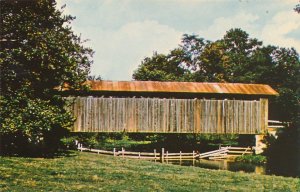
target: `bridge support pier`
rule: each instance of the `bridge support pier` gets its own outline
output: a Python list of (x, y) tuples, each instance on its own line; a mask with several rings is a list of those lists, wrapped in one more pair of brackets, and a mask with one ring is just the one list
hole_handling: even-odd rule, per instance
[[(266, 135), (266, 134), (261, 134), (259, 135), (255, 135), (255, 154), (260, 154), (265, 150), (263, 149), (267, 147), (265, 143), (263, 143), (263, 140)], [(267, 135), (268, 134), (272, 136), (276, 139), (277, 139), (278, 135), (277, 137), (277, 132), (281, 130), (274, 128), (268, 128), (267, 131)]]
[(264, 136), (266, 135), (261, 134), (259, 135), (255, 135), (255, 154), (259, 154), (263, 153), (264, 149), (265, 147), (266, 149), (266, 145), (267, 144), (263, 143)]

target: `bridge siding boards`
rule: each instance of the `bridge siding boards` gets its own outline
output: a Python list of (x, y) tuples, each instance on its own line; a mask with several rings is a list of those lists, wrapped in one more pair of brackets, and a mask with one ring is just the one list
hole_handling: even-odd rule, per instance
[(171, 99), (149, 98), (110, 98), (88, 97), (77, 97), (68, 99), (74, 100), (74, 105), (70, 108), (76, 119), (73, 129), (76, 132), (120, 132), (124, 131), (129, 132), (167, 133), (222, 133), (251, 134), (264, 133), (267, 128), (268, 114), (268, 99), (261, 99), (258, 101), (250, 100), (216, 100), (194, 99)]

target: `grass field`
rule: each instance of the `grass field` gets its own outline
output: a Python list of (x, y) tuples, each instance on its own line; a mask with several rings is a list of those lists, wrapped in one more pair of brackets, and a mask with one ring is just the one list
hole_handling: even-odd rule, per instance
[(4, 157), (0, 157), (0, 191), (84, 191), (257, 191), (300, 191), (300, 179), (240, 173), (235, 173), (227, 171), (222, 171), (208, 170), (196, 167), (185, 167), (167, 164), (163, 164), (138, 160), (123, 159), (119, 157), (106, 156), (88, 153), (83, 153), (75, 152), (69, 157), (62, 157), (50, 159), (36, 158)]

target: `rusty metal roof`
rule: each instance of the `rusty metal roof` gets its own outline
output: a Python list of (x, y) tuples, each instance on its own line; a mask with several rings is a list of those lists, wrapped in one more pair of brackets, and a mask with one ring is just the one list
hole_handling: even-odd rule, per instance
[(198, 82), (169, 82), (147, 81), (88, 81), (87, 83), (90, 87), (92, 91), (98, 91), (121, 92), (150, 92), (173, 93), (198, 93), (221, 94), (231, 94), (254, 95), (278, 95), (278, 93), (268, 85), (262, 84), (253, 84), (231, 83), (212, 83), (204, 82), (206, 83)]

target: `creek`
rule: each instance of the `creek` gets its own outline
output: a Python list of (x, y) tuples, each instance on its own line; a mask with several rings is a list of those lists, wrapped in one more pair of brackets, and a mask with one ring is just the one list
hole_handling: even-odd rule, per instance
[(275, 166), (270, 164), (262, 165), (257, 165), (249, 163), (240, 162), (236, 162), (231, 160), (210, 160), (203, 159), (199, 160), (168, 160), (163, 163), (180, 165), (185, 166), (191, 166), (217, 170), (226, 170), (234, 172), (255, 173), (255, 174), (268, 175), (274, 175), (292, 177), (299, 177), (299, 175), (297, 175), (297, 171), (295, 167), (291, 167), (294, 165), (286, 165), (286, 167), (280, 166)]

